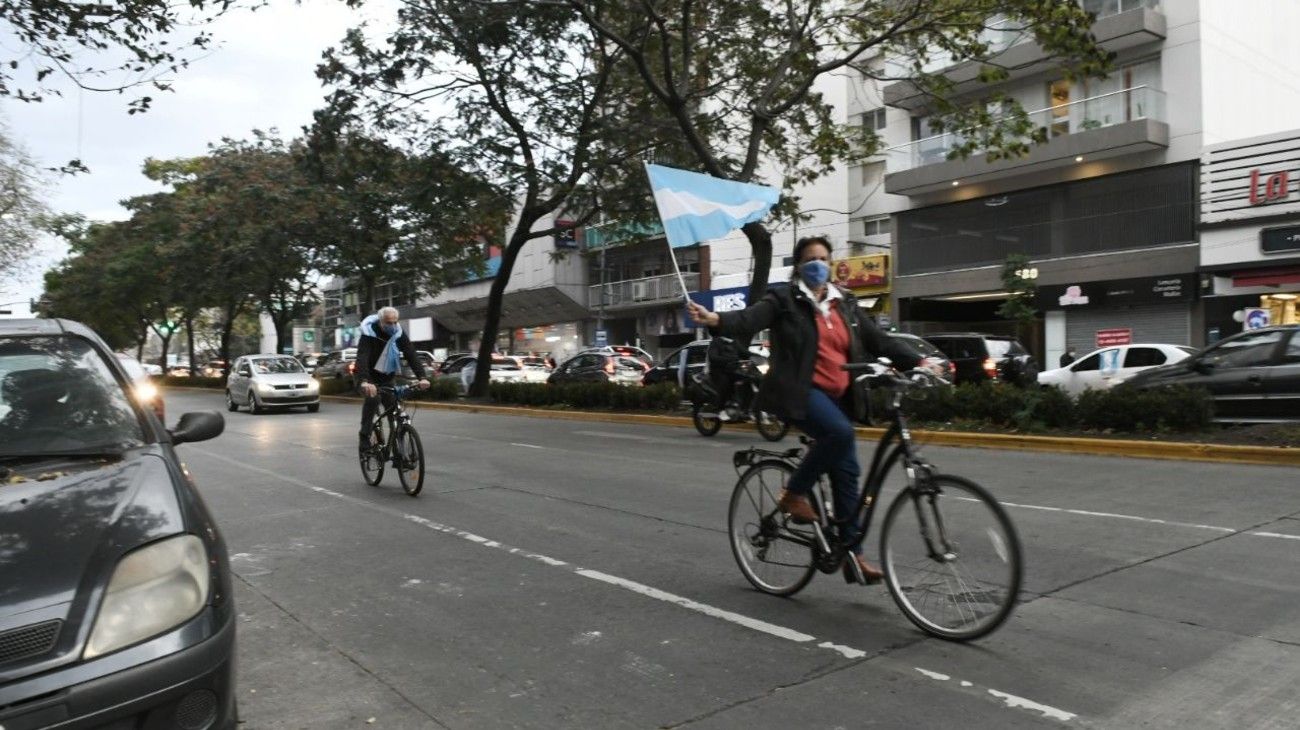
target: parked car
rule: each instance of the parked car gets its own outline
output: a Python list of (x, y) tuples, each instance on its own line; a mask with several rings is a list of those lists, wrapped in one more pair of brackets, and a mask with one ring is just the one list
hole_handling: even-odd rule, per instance
[(924, 335), (924, 339), (935, 345), (955, 365), (955, 383), (1001, 381), (1024, 387), (1036, 384), (1039, 367), (1027, 350), (1015, 338), (977, 333), (945, 333)]
[[(684, 388), (686, 383), (692, 382), (691, 378), (698, 373), (704, 372), (707, 364), (707, 352), (710, 340), (696, 340), (672, 352), (661, 362), (653, 366), (646, 372), (642, 382), (647, 386), (666, 382), (675, 383)], [(684, 380), (679, 377), (679, 370), (682, 364), (685, 357), (685, 367)]]
[(186, 413), (171, 430), (127, 394), (132, 379), (105, 343), (86, 326), (63, 319), (0, 321), (0, 534), (5, 538), (0, 560), (0, 726), (13, 729), (54, 727), (175, 728), (184, 726), (226, 730), (236, 728), (235, 645), (236, 617), (226, 544), (197, 489), (178, 459), (177, 445), (217, 437), (225, 427), (220, 413)]
[(947, 374), (946, 378), (950, 382), (954, 382), (956, 375), (956, 366), (941, 350), (932, 343), (918, 336), (906, 333), (888, 333), (888, 336), (902, 341), (926, 357), (938, 362)]
[(545, 381), (550, 384), (559, 384), (589, 382), (605, 382), (623, 385), (640, 385), (647, 369), (644, 363), (638, 358), (599, 351), (586, 351), (568, 360), (553, 371)]
[[(430, 353), (426, 351), (416, 351), (416, 356), (426, 374), (426, 376), (432, 378), (436, 372), (434, 356)], [(414, 371), (404, 357), (402, 359), (402, 376), (410, 380), (415, 380), (415, 375)]]
[(316, 369), (312, 376), (319, 380), (344, 379), (350, 382), (355, 372), (356, 348), (346, 348), (328, 354), (318, 361)]
[(301, 353), (295, 356), (309, 374), (313, 374), (320, 363), (325, 356), (321, 354), (313, 353)]
[[(460, 384), (462, 393), (467, 393), (474, 380), (474, 375), (477, 365), (477, 358), (473, 357), (459, 358), (454, 364), (437, 375), (435, 380), (456, 382)], [(524, 379), (523, 369), (512, 359), (501, 356), (493, 357), (489, 372), (490, 380), (494, 382), (518, 382)]]
[(634, 358), (641, 361), (648, 367), (654, 366), (654, 359), (649, 353), (638, 347), (627, 345), (613, 345), (615, 346), (592, 347), (581, 349), (574, 356), (591, 353), (610, 355), (614, 355)]
[(252, 355), (240, 357), (236, 360), (228, 377), (225, 392), (228, 411), (235, 412), (242, 406), (246, 406), (252, 414), (259, 414), (270, 408), (283, 408), (305, 406), (308, 412), (317, 412), (320, 407), (320, 382), (310, 377), (297, 359), (286, 355)]
[(224, 377), (229, 366), (228, 362), (221, 360), (211, 360), (201, 368), (200, 373), (203, 377)]
[(1216, 421), (1236, 422), (1300, 421), (1300, 325), (1283, 325), (1244, 332), (1220, 341), (1179, 362), (1148, 369), (1131, 377), (1126, 384), (1136, 388), (1152, 388), (1173, 385), (1197, 386), (1206, 388), (1213, 395)]
[(458, 362), (464, 359), (475, 357), (474, 353), (463, 352), (458, 353), (450, 353), (442, 362), (437, 364), (437, 373), (440, 374), (447, 371)]
[(1043, 386), (1055, 386), (1075, 397), (1087, 389), (1107, 389), (1127, 380), (1139, 372), (1156, 366), (1175, 363), (1186, 359), (1197, 352), (1195, 348), (1179, 345), (1157, 344), (1133, 344), (1097, 349), (1067, 366), (1038, 373), (1038, 383)]
[(119, 363), (130, 379), (132, 384), (132, 391), (138, 401), (143, 405), (153, 410), (159, 420), (165, 422), (165, 404), (161, 393), (143, 366), (133, 356), (123, 353), (114, 353)]
[(175, 365), (168, 368), (167, 375), (171, 377), (191, 377), (190, 367), (187, 365)]
[(544, 357), (538, 356), (515, 356), (523, 371), (523, 382), (546, 383), (554, 369)]

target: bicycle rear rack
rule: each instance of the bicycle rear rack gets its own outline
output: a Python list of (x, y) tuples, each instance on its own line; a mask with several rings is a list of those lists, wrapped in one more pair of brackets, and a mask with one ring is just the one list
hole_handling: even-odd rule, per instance
[(753, 447), (733, 453), (733, 466), (738, 473), (764, 460), (780, 460), (796, 466), (803, 450), (802, 448), (793, 448), (782, 451), (777, 451)]

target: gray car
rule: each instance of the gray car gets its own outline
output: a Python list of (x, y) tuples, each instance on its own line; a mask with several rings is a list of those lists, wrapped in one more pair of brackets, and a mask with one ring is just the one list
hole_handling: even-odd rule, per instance
[(308, 412), (317, 412), (320, 406), (320, 382), (310, 377), (299, 361), (291, 356), (265, 355), (251, 355), (237, 358), (227, 379), (226, 398), (228, 411), (235, 412), (242, 406), (247, 406), (251, 413), (258, 414), (270, 408), (283, 408), (305, 406)]
[(87, 327), (61, 319), (0, 321), (0, 547), (0, 727), (18, 730), (37, 728), (195, 728), (233, 730), (237, 724), (234, 680), (235, 610), (226, 546), (196, 487), (179, 462), (175, 446), (220, 435), (224, 421), (218, 412), (186, 413), (170, 431), (131, 394), (131, 379), (105, 344)]

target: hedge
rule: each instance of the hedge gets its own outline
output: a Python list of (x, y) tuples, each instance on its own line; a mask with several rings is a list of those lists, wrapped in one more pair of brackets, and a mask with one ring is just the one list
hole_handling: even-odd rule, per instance
[(681, 395), (674, 384), (658, 384), (646, 387), (626, 386), (609, 383), (575, 383), (558, 385), (535, 383), (502, 383), (489, 383), (489, 396), (497, 403), (530, 406), (565, 406), (577, 408), (592, 408), (630, 411), (634, 410), (667, 411), (675, 410), (681, 402)]
[[(1056, 387), (1024, 389), (1002, 384), (964, 384), (955, 388), (930, 389), (909, 394), (903, 410), (917, 423), (949, 423), (955, 420), (981, 421), (996, 426), (1028, 431), (1051, 429), (1077, 429), (1111, 431), (1192, 431), (1207, 428), (1213, 420), (1213, 400), (1205, 389), (1178, 386), (1147, 390), (1141, 390), (1121, 385), (1108, 390), (1087, 390), (1075, 400)], [(873, 414), (883, 416), (883, 393), (877, 392), (873, 400)]]

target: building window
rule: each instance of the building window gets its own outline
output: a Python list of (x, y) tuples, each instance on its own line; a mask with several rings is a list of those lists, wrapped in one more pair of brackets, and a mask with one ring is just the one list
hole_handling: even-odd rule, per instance
[(890, 216), (881, 216), (862, 220), (862, 233), (867, 236), (880, 235), (888, 235), (891, 231)]
[(862, 119), (862, 125), (868, 129), (874, 131), (878, 131), (883, 130), (886, 126), (886, 109), (883, 107), (865, 112), (861, 115)]

